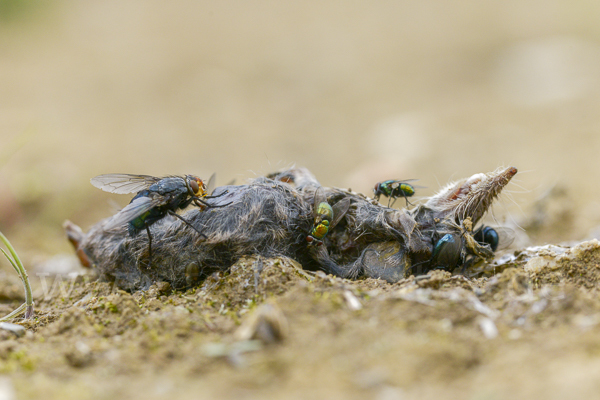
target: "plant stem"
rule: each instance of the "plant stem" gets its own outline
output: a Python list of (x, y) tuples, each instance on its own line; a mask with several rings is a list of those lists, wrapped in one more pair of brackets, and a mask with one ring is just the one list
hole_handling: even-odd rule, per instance
[(33, 301), (32, 292), (27, 273), (18, 255), (6, 237), (0, 232), (0, 239), (8, 249), (13, 258), (11, 258), (3, 249), (2, 252), (7, 258), (17, 273), (19, 274), (24, 286), (25, 294), (25, 303), (16, 310), (5, 317), (0, 319), (0, 321), (14, 317), (22, 312), (24, 308), (26, 309), (25, 318), (27, 319), (33, 317)]

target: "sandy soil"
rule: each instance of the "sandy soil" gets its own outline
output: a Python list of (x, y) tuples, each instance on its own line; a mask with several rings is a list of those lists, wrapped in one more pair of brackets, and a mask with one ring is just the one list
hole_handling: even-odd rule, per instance
[[(38, 300), (35, 320), (17, 322), (28, 329), (20, 339), (11, 332), (0, 330), (0, 368), (9, 379), (0, 390), (15, 390), (19, 398), (77, 399), (96, 398), (311, 398), (317, 397), (397, 399), (412, 398), (536, 398), (557, 399), (566, 397), (591, 398), (598, 392), (600, 307), (597, 287), (600, 276), (600, 243), (592, 240), (571, 248), (540, 249), (522, 253), (511, 263), (497, 266), (492, 276), (470, 279), (437, 270), (425, 276), (411, 277), (392, 285), (379, 280), (350, 281), (304, 272), (298, 264), (288, 259), (263, 260), (264, 271), (255, 279), (256, 259), (246, 258), (233, 265), (230, 273), (209, 277), (201, 287), (184, 292), (172, 292), (168, 284), (160, 282), (144, 292), (127, 293), (84, 275), (51, 288), (47, 300)], [(3, 299), (15, 298), (19, 283), (5, 278), (1, 287)]]

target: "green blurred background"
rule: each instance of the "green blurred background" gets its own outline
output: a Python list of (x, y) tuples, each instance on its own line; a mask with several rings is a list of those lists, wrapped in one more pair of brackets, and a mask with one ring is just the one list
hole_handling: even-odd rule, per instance
[(394, 178), (420, 178), (421, 195), (430, 195), (448, 181), (512, 164), (522, 171), (494, 211), (499, 217), (508, 210), (512, 219), (524, 225), (533, 203), (552, 187), (560, 187), (567, 217), (556, 219), (558, 239), (582, 239), (600, 224), (600, 155), (600, 2), (555, 0), (494, 2), (429, 0), (419, 1), (217, 1), (34, 1), (0, 0), (0, 228), (29, 259), (71, 251), (60, 226), (68, 218), (85, 228), (108, 215), (129, 201), (129, 197), (103, 193), (89, 184), (89, 178), (102, 173), (120, 172), (159, 175), (190, 173), (205, 177), (216, 171), (222, 185), (236, 177), (237, 182), (294, 164), (309, 167), (324, 185), (348, 187), (368, 194), (376, 181)]

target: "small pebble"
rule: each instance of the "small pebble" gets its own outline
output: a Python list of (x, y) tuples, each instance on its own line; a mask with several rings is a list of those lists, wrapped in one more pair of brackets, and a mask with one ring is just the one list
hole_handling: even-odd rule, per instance
[(6, 376), (2, 376), (1, 378), (0, 376), (0, 400), (15, 400), (16, 396), (14, 388), (12, 382), (10, 378)]
[(349, 308), (354, 311), (362, 309), (362, 305), (360, 301), (351, 291), (347, 290), (346, 289), (343, 293), (344, 298), (346, 301)]
[(512, 340), (517, 340), (521, 338), (522, 336), (522, 332), (518, 329), (512, 329), (508, 334), (508, 338)]
[(93, 360), (93, 355), (90, 347), (86, 343), (79, 341), (75, 344), (74, 349), (69, 350), (65, 353), (65, 357), (69, 365), (75, 368), (82, 368), (87, 366), (91, 364)]
[(265, 344), (280, 342), (286, 338), (288, 329), (287, 319), (279, 308), (274, 304), (267, 303), (260, 306), (250, 315), (245, 320), (235, 333), (235, 337), (239, 340), (258, 340)]
[(479, 319), (479, 325), (484, 335), (487, 339), (493, 339), (497, 337), (498, 335), (498, 330), (495, 324), (491, 319), (487, 318), (483, 318)]
[(18, 337), (21, 337), (25, 335), (26, 331), (26, 329), (22, 326), (21, 325), (4, 322), (0, 322), (0, 329), (3, 329), (9, 331), (13, 333)]

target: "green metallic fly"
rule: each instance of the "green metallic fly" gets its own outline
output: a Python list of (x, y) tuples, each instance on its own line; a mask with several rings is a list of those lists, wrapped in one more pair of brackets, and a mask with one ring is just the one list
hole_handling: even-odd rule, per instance
[(415, 188), (424, 188), (421, 186), (416, 186), (407, 183), (418, 180), (416, 179), (409, 179), (407, 180), (387, 180), (376, 184), (373, 190), (375, 199), (378, 201), (381, 195), (388, 197), (388, 207), (392, 207), (398, 197), (404, 197), (408, 207), (408, 203), (412, 205), (407, 199), (415, 194)]
[(337, 225), (348, 210), (350, 205), (350, 198), (345, 198), (336, 203), (333, 207), (328, 203), (322, 187), (318, 187), (315, 192), (313, 209), (314, 223), (312, 228), (306, 239), (309, 245), (316, 245), (318, 246), (323, 244), (323, 240), (330, 230), (331, 230)]
[(197, 205), (202, 210), (208, 207), (222, 207), (228, 205), (218, 206), (210, 204), (206, 200), (218, 196), (209, 196), (215, 186), (215, 173), (209, 180), (208, 185), (201, 179), (192, 175), (180, 176), (156, 177), (145, 175), (121, 174), (107, 174), (97, 176), (91, 179), (92, 185), (104, 191), (120, 194), (137, 193), (128, 205), (105, 224), (104, 229), (108, 230), (127, 225), (128, 234), (133, 237), (145, 229), (148, 235), (149, 251), (149, 266), (152, 259), (152, 236), (150, 230), (150, 226), (169, 215), (177, 218), (194, 230), (201, 236), (206, 237), (203, 233), (181, 216), (176, 213), (177, 210), (183, 209), (192, 204)]

